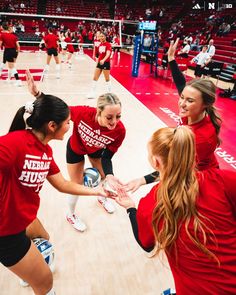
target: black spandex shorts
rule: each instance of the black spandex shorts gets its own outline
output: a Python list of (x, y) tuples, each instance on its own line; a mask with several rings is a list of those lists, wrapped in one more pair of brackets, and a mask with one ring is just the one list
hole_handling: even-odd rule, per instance
[(53, 48), (49, 48), (48, 50), (47, 48), (47, 54), (50, 56), (55, 55), (53, 56), (58, 56), (58, 52), (57, 49)]
[[(66, 156), (66, 160), (68, 164), (73, 164), (81, 162), (85, 160), (84, 155), (80, 155), (74, 152), (71, 148), (69, 140), (68, 139), (67, 145)], [(94, 158), (101, 158), (103, 151), (103, 149), (102, 149), (90, 154), (88, 154), (89, 157)]]
[(102, 64), (101, 66), (99, 62), (98, 61), (97, 68), (104, 70), (110, 70), (110, 62), (104, 62), (103, 66)]
[(4, 266), (9, 267), (14, 265), (20, 261), (26, 254), (30, 248), (31, 244), (31, 240), (26, 236), (25, 230), (17, 234), (5, 236), (1, 236), (0, 239), (0, 261)]
[(15, 48), (5, 48), (3, 55), (3, 63), (5, 64), (7, 62), (14, 62), (14, 61), (17, 57), (18, 53)]

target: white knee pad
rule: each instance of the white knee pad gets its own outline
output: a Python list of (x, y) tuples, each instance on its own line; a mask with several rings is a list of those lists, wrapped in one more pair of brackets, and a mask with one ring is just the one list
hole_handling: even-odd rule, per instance
[(11, 69), (11, 74), (14, 75), (18, 73), (16, 69), (14, 68)]

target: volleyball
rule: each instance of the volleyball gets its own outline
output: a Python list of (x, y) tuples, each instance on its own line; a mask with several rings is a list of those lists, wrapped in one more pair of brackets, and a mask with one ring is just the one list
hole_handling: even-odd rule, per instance
[(33, 241), (37, 248), (40, 252), (48, 265), (52, 272), (54, 272), (55, 269), (54, 256), (55, 258), (54, 249), (51, 243), (47, 240), (43, 238), (35, 238), (37, 239), (33, 239)]
[(96, 168), (86, 168), (84, 171), (84, 185), (88, 187), (94, 187), (98, 186), (101, 180), (101, 176), (99, 172)]

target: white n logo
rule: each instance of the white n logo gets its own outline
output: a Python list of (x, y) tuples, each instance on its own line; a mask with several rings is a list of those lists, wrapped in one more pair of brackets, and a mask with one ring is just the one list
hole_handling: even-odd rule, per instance
[(208, 9), (215, 9), (215, 3), (208, 3)]

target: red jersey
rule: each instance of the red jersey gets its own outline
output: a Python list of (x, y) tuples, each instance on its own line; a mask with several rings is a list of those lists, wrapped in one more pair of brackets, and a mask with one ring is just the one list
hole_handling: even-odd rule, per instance
[(67, 48), (68, 52), (73, 53), (74, 52), (74, 48), (72, 44), (68, 44), (68, 43), (72, 43), (72, 41), (70, 37), (66, 37), (64, 41), (65, 42), (67, 43)]
[(43, 145), (30, 130), (22, 130), (8, 133), (7, 135), (0, 137), (0, 221), (0, 236), (15, 234), (20, 232), (26, 228), (36, 217), (40, 202), (39, 192), (47, 176), (59, 173), (60, 171), (53, 159), (51, 146), (47, 145)]
[(70, 106), (71, 115), (71, 119), (73, 122), (73, 132), (70, 138), (70, 143), (72, 150), (76, 153), (80, 155), (90, 154), (102, 149), (108, 149), (115, 154), (124, 140), (126, 131), (123, 124), (120, 120), (114, 130), (110, 130), (106, 127), (103, 127), (99, 125), (96, 119), (96, 115), (97, 111), (96, 108), (87, 106)]
[(58, 40), (59, 40), (58, 36), (57, 36), (53, 34), (49, 34), (47, 35), (43, 38), (47, 49), (55, 48), (56, 50), (58, 47)]
[[(98, 58), (98, 62), (103, 59), (106, 55), (107, 51), (110, 51), (111, 54), (112, 49), (111, 44), (108, 42), (103, 42), (102, 44), (101, 42), (98, 48), (98, 54), (99, 54)], [(109, 62), (110, 60), (110, 55), (106, 60), (106, 62)]]
[(18, 41), (18, 39), (16, 35), (12, 33), (4, 32), (5, 31), (1, 32), (0, 37), (0, 41), (2, 41), (2, 46), (4, 46), (6, 48), (17, 48), (16, 44)]
[[(176, 241), (177, 253), (177, 262), (175, 258), (174, 248), (171, 250), (167, 256), (175, 282), (176, 293), (181, 295), (193, 293), (195, 295), (199, 295), (206, 294), (211, 295), (236, 294), (236, 285), (235, 281), (236, 273), (236, 184), (236, 172), (224, 171), (214, 168), (198, 172), (199, 188), (199, 194), (197, 198), (196, 206), (199, 213), (206, 217), (206, 219), (202, 219), (207, 226), (211, 229), (215, 236), (218, 245), (207, 239), (207, 248), (216, 255), (220, 262), (220, 268), (215, 261), (210, 259), (197, 248), (189, 238), (186, 232), (184, 223), (180, 228), (179, 235)], [(152, 225), (152, 213), (156, 203), (156, 193), (159, 184), (156, 184), (146, 196), (140, 200), (137, 212), (138, 233), (139, 239), (144, 247), (150, 247), (155, 244), (155, 240)], [(189, 224), (189, 230), (192, 235), (194, 232), (192, 219)]]
[(101, 41), (95, 38), (94, 40), (94, 44), (95, 56), (98, 54), (98, 48), (101, 43)]
[(187, 125), (191, 128), (195, 135), (196, 148), (197, 160), (196, 158), (197, 163), (197, 166), (199, 170), (203, 170), (214, 167), (219, 167), (219, 164), (214, 153), (217, 146), (217, 137), (215, 129), (209, 116), (205, 116), (203, 120), (194, 124), (190, 125), (187, 124), (187, 117), (182, 118), (182, 123), (183, 125)]

